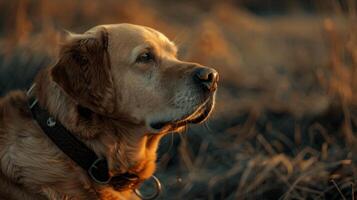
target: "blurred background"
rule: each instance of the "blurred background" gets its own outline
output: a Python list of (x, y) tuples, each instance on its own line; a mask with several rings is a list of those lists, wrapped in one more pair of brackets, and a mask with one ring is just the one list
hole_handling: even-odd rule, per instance
[(55, 63), (62, 31), (67, 30), (80, 33), (96, 25), (128, 22), (152, 27), (164, 33), (179, 46), (179, 58), (217, 68), (220, 74), (220, 82), (215, 113), (210, 120), (203, 125), (190, 126), (184, 133), (168, 135), (160, 144), (157, 175), (162, 181), (164, 192), (160, 199), (353, 199), (357, 186), (357, 137), (357, 0), (265, 0), (208, 1), (170, 0), (78, 0), (0, 0), (0, 96), (15, 88), (24, 89), (28, 88), (39, 69)]

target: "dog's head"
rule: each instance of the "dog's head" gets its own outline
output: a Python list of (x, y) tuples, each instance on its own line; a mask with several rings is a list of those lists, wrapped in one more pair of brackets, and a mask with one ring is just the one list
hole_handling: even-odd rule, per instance
[(159, 32), (147, 27), (127, 24), (111, 25), (98, 26), (80, 35), (70, 35), (67, 43), (63, 46), (58, 64), (53, 68), (52, 73), (53, 78), (64, 90), (69, 95), (80, 105), (104, 116), (116, 117), (116, 115), (125, 115), (129, 119), (146, 126), (148, 133), (157, 133), (179, 129), (189, 123), (197, 123), (206, 119), (210, 113), (214, 105), (215, 92), (217, 87), (218, 75), (214, 69), (202, 66), (198, 64), (180, 61), (176, 58), (177, 49), (173, 42)]
[[(82, 117), (82, 127), (87, 127), (86, 132), (91, 132), (93, 127), (98, 129), (95, 134), (110, 135), (112, 139), (101, 142), (103, 146), (108, 145), (111, 150), (106, 153), (112, 171), (120, 171), (119, 166), (126, 165), (127, 170), (135, 168), (134, 172), (145, 171), (144, 179), (149, 177), (153, 171), (156, 156), (155, 152), (160, 137), (165, 133), (178, 130), (190, 123), (198, 123), (204, 121), (210, 114), (214, 106), (215, 92), (217, 88), (218, 75), (215, 70), (195, 63), (179, 61), (176, 56), (177, 50), (175, 45), (162, 34), (148, 27), (126, 24), (96, 26), (83, 34), (70, 34), (68, 39), (62, 47), (58, 63), (51, 70), (51, 78), (78, 107), (77, 114)], [(125, 131), (125, 133), (118, 133), (114, 128), (106, 129), (100, 124), (106, 121), (111, 121), (116, 126), (126, 126), (135, 127), (134, 131)], [(87, 142), (91, 141), (86, 137)]]

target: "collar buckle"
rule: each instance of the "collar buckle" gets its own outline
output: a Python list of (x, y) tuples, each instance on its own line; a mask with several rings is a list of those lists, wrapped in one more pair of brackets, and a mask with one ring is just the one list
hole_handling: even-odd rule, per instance
[[(110, 174), (103, 174), (103, 170), (101, 170), (103, 166), (105, 168), (104, 172), (107, 172), (108, 170), (107, 162), (106, 159), (102, 158), (99, 158), (95, 161), (94, 161), (88, 170), (88, 173), (89, 175), (96, 183), (101, 184), (107, 184), (110, 182), (111, 178), (109, 175)], [(102, 175), (101, 173), (102, 171)]]

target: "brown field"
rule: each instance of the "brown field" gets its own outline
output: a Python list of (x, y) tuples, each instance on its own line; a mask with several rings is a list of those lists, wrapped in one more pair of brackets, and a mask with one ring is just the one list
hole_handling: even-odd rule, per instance
[(163, 32), (180, 47), (179, 57), (216, 68), (220, 74), (220, 82), (215, 112), (210, 120), (203, 125), (191, 126), (185, 133), (168, 135), (160, 145), (157, 175), (161, 180), (165, 190), (160, 199), (353, 199), (357, 192), (357, 0), (299, 1), (267, 1), (261, 4), (258, 0), (227, 1), (119, 0), (84, 1), (58, 0), (0, 0), (0, 95), (14, 88), (27, 89), (38, 69), (55, 62), (62, 31), (82, 32), (95, 25), (126, 22), (150, 26)]

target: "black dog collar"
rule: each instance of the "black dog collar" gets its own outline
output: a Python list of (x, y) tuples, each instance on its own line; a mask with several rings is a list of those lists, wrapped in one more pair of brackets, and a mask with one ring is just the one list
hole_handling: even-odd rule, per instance
[(60, 122), (55, 120), (48, 112), (40, 107), (37, 101), (34, 97), (30, 97), (28, 101), (29, 106), (33, 117), (39, 125), (43, 131), (60, 150), (61, 150), (77, 164), (87, 172), (91, 179), (100, 184), (109, 184), (113, 186), (116, 190), (135, 189), (135, 187), (139, 182), (139, 178), (137, 175), (130, 173), (126, 173), (111, 177), (109, 173), (107, 161), (105, 158), (97, 156), (94, 151), (89, 148), (66, 129)]
[(88, 172), (89, 175), (95, 182), (103, 184), (107, 184), (110, 178), (108, 171), (108, 167), (106, 159), (98, 157), (95, 153), (68, 131), (60, 122), (56, 121), (53, 117), (48, 114), (48, 112), (40, 107), (37, 101), (34, 97), (30, 97), (28, 101), (33, 117), (40, 126), (43, 131), (55, 144), (59, 148), (78, 165)]
[(113, 176), (110, 176), (106, 158), (102, 157), (98, 157), (94, 151), (89, 148), (69, 131), (58, 121), (49, 114), (45, 109), (41, 108), (37, 100), (31, 93), (35, 85), (34, 84), (27, 93), (29, 97), (28, 104), (34, 119), (38, 124), (46, 135), (50, 138), (53, 143), (79, 166), (86, 171), (91, 179), (98, 184), (108, 184), (118, 191), (129, 190), (129, 189), (134, 190), (135, 194), (142, 199), (148, 200), (157, 198), (161, 191), (161, 182), (154, 176), (151, 177), (154, 180), (156, 191), (152, 196), (143, 196), (137, 188), (142, 181), (137, 175), (129, 172)]

